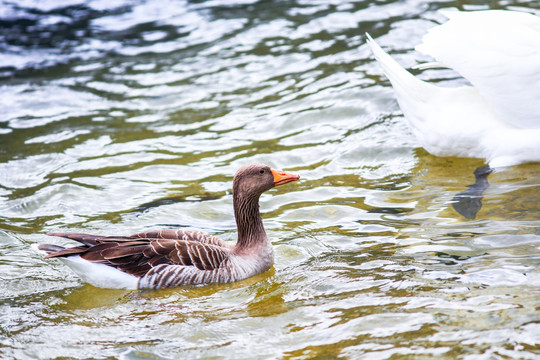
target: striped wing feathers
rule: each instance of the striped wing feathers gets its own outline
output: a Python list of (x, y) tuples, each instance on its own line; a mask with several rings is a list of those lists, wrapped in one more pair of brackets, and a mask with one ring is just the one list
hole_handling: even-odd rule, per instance
[[(85, 245), (64, 249), (49, 253), (46, 258), (74, 255), (80, 255), (83, 259), (108, 265), (130, 274), (141, 277), (153, 268), (160, 265), (178, 265), (194, 267), (200, 270), (213, 270), (219, 268), (220, 264), (230, 256), (230, 245), (218, 238), (201, 232), (189, 232), (168, 230), (136, 234), (129, 237), (109, 237), (84, 234), (76, 234), (56, 233), (51, 235), (65, 237), (82, 243)], [(215, 238), (221, 243), (225, 243), (226, 247), (222, 247), (216, 244)]]
[(220, 247), (212, 244), (207, 244), (195, 241), (185, 240), (159, 240), (150, 241), (150, 247), (146, 249), (145, 253), (150, 256), (150, 248), (157, 255), (165, 256), (172, 264), (188, 266), (194, 266), (200, 270), (212, 270), (218, 268), (223, 261), (230, 255), (229, 249)]

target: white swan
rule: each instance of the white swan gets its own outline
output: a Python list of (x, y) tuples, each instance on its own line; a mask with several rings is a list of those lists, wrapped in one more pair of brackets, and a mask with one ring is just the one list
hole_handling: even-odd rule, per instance
[[(422, 146), (433, 155), (484, 158), (493, 168), (540, 161), (540, 17), (516, 11), (489, 10), (467, 12), (455, 11), (442, 11), (448, 21), (429, 30), (416, 50), (435, 58), (436, 64), (452, 68), (469, 81), (473, 85), (450, 88), (443, 88), (416, 78), (397, 63), (367, 34), (368, 43), (376, 58), (383, 66), (384, 72), (391, 82), (401, 109)], [(422, 68), (434, 67), (430, 63)]]

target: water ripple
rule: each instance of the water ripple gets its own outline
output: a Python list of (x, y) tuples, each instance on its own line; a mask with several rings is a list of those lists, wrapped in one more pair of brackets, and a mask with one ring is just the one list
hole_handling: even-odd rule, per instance
[[(405, 123), (389, 85), (364, 42), (368, 31), (406, 67), (426, 59), (412, 50), (426, 30), (442, 19), (436, 9), (456, 5), (441, 1), (280, 1), (235, 0), (189, 1), (74, 0), (42, 1), (4, 2), (0, 9), (0, 79), (1, 83), (0, 152), (0, 346), (7, 357), (26, 358), (259, 358), (536, 358), (540, 341), (538, 302), (540, 246), (538, 211), (540, 169), (534, 163), (491, 174), (476, 220), (465, 219), (453, 210), (454, 196), (474, 181), (472, 170), (484, 164), (480, 160), (433, 157), (421, 149)], [(29, 245), (45, 241), (44, 233), (59, 230), (127, 234), (160, 227), (204, 230), (234, 242), (237, 231), (232, 211), (231, 180), (241, 165), (256, 161), (300, 173), (301, 181), (263, 194), (260, 204), (267, 232), (274, 245), (276, 262), (273, 270), (239, 283), (146, 292), (106, 290), (86, 285), (58, 261), (43, 260)], [(540, 12), (533, 1), (494, 1), (490, 6)], [(419, 76), (454, 85), (462, 84), (456, 73), (428, 71)], [(70, 240), (49, 238), (49, 242), (69, 246)], [(464, 3), (466, 9), (481, 9), (489, 6)]]

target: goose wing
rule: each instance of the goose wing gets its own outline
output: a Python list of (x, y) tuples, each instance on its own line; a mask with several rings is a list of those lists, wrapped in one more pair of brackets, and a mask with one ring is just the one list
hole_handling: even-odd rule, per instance
[(540, 128), (540, 86), (540, 18), (531, 14), (512, 11), (490, 10), (469, 12), (449, 11), (441, 12), (450, 19), (445, 23), (430, 29), (416, 49), (421, 52), (431, 56), (453, 69), (469, 80), (499, 115), (508, 123), (519, 128)]
[(115, 268), (129, 274), (141, 277), (153, 268), (162, 265), (180, 265), (200, 270), (213, 270), (219, 268), (222, 262), (230, 256), (231, 252), (230, 248), (194, 240), (182, 240), (163, 238), (141, 238), (114, 236), (101, 236), (85, 234), (55, 233), (50, 235), (68, 238), (79, 242), (84, 245), (65, 249), (49, 245), (40, 245), (40, 249), (49, 252), (46, 258), (71, 256), (78, 255), (85, 260), (104, 264)]

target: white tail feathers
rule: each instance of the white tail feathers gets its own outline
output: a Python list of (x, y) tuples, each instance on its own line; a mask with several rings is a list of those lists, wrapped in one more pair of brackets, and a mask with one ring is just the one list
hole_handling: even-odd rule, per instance
[(411, 68), (417, 70), (437, 69), (440, 68), (449, 68), (447, 65), (441, 62), (426, 62), (428, 63), (423, 63), (412, 66)]
[(413, 98), (417, 101), (424, 101), (425, 96), (433, 91), (438, 91), (437, 87), (421, 80), (414, 76), (400, 65), (376, 43), (370, 35), (366, 33), (367, 41), (375, 57), (382, 66), (385, 74), (389, 79), (397, 95), (398, 101), (402, 105), (402, 100), (409, 98)]

